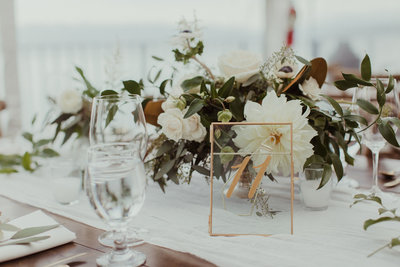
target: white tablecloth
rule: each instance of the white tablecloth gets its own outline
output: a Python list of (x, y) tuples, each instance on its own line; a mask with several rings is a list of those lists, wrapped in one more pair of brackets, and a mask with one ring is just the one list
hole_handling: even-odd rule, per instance
[[(365, 219), (377, 217), (377, 209), (375, 205), (360, 204), (350, 208), (355, 191), (342, 187), (335, 188), (328, 211), (307, 211), (301, 207), (298, 193), (296, 193), (296, 209), (294, 213), (294, 235), (286, 234), (280, 234), (267, 237), (251, 236), (229, 237), (210, 237), (208, 233), (209, 199), (209, 186), (202, 177), (195, 176), (190, 185), (183, 184), (178, 186), (170, 183), (166, 189), (167, 193), (163, 194), (156, 183), (149, 181), (145, 205), (132, 224), (149, 230), (147, 242), (177, 250), (194, 254), (220, 266), (373, 266), (399, 266), (400, 258), (400, 253), (398, 249), (384, 250), (372, 257), (367, 258), (368, 254), (386, 243), (391, 238), (399, 235), (400, 225), (393, 223), (384, 223), (373, 226), (365, 232), (362, 228)], [(53, 212), (96, 227), (105, 229), (106, 227), (95, 214), (83, 193), (79, 204), (72, 206), (64, 206), (54, 201), (49, 185), (49, 179), (39, 173), (34, 174), (20, 173), (9, 175), (0, 175), (0, 194), (13, 199)]]

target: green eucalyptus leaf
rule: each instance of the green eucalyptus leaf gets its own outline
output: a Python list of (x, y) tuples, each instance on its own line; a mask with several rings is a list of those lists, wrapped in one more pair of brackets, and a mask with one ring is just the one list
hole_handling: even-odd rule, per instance
[(32, 173), (33, 170), (31, 166), (32, 163), (31, 154), (27, 152), (25, 152), (22, 158), (22, 162), (21, 162), (24, 169), (28, 171), (31, 171)]
[(181, 152), (184, 152), (185, 142), (184, 143), (183, 141), (179, 143), (176, 153), (175, 159), (178, 159), (183, 153)]
[(191, 103), (185, 115), (184, 114), (184, 118), (187, 118), (200, 111), (204, 106), (204, 101), (199, 99), (194, 99)]
[(330, 165), (325, 165), (324, 168), (322, 176), (321, 182), (317, 189), (317, 190), (321, 188), (326, 185), (329, 180), (331, 177), (332, 173), (332, 169)]
[(337, 88), (343, 91), (347, 90), (347, 89), (356, 87), (359, 85), (356, 82), (344, 80), (337, 80), (339, 81), (335, 81), (334, 84)]
[(13, 225), (6, 223), (0, 223), (0, 230), (9, 231), (18, 231), (21, 229)]
[(337, 154), (331, 153), (329, 155), (332, 161), (333, 167), (334, 165), (335, 172), (338, 178), (338, 181), (340, 181), (343, 176), (343, 168), (342, 163), (338, 155)]
[(166, 142), (165, 141), (157, 151), (156, 156), (157, 157), (159, 157), (169, 152), (173, 149), (173, 144), (171, 142), (167, 141)]
[(36, 144), (35, 142), (35, 147), (40, 147), (48, 144), (52, 142), (52, 139), (43, 139), (39, 140)]
[(342, 73), (343, 77), (346, 81), (354, 82), (360, 85), (371, 86), (373, 86), (373, 84), (369, 82), (364, 80), (357, 77), (353, 74), (348, 74)]
[(384, 208), (379, 208), (378, 211), (379, 215), (384, 214), (382, 213), (388, 212), (388, 210)]
[(322, 164), (324, 163), (324, 159), (319, 155), (315, 154), (311, 156), (306, 160), (306, 161), (303, 166), (303, 169), (310, 166), (310, 165), (315, 164)]
[(376, 84), (377, 92), (377, 101), (380, 107), (381, 107), (385, 104), (386, 98), (384, 87), (382, 82), (378, 79), (377, 80), (377, 86)]
[(332, 98), (326, 95), (321, 95), (328, 100), (331, 105), (340, 116), (343, 116), (343, 110), (339, 103)]
[(203, 175), (209, 176), (210, 174), (210, 170), (207, 169), (207, 168), (197, 165), (193, 165), (192, 168), (199, 173)]
[(158, 61), (163, 61), (165, 60), (161, 58), (156, 56), (152, 56), (152, 58)]
[(86, 88), (86, 90), (82, 93), (92, 98), (99, 94), (99, 92), (89, 81), (84, 74), (82, 69), (76, 66), (75, 67), (76, 71), (78, 72), (85, 84)]
[(354, 197), (354, 198), (359, 199), (366, 199), (367, 197), (367, 195), (363, 194), (356, 194)]
[(364, 125), (368, 125), (368, 124), (367, 120), (363, 117), (359, 115), (352, 114), (350, 115), (345, 115), (344, 118), (347, 119), (358, 122)]
[(203, 93), (210, 95), (208, 94), (210, 94), (207, 88), (204, 80), (202, 80), (200, 88), (200, 92)]
[(35, 235), (43, 233), (58, 227), (59, 226), (57, 223), (56, 225), (52, 225), (35, 227), (31, 227), (20, 230), (14, 234), (11, 238), (12, 239), (18, 239), (30, 237)]
[(33, 135), (31, 133), (25, 132), (21, 135), (25, 138), (25, 139), (31, 142), (33, 142)]
[(356, 102), (358, 106), (367, 112), (371, 114), (375, 114), (377, 115), (379, 114), (379, 110), (371, 103), (370, 102), (363, 99), (357, 99), (357, 102)]
[(128, 81), (123, 81), (124, 88), (123, 89), (127, 91), (131, 94), (136, 94), (140, 95), (141, 93), (141, 89), (142, 89), (140, 85), (136, 81), (132, 80), (126, 80)]
[(251, 76), (251, 77), (246, 80), (248, 81), (246, 81), (241, 85), (244, 87), (250, 86), (252, 84), (260, 79), (261, 77), (260, 73), (258, 73)]
[(385, 93), (387, 94), (391, 92), (394, 88), (394, 81), (393, 74), (392, 76), (390, 73), (389, 80)]
[(172, 80), (171, 79), (167, 79), (163, 81), (160, 85), (159, 90), (161, 95), (164, 95), (165, 93), (165, 88), (168, 82)]
[(391, 240), (390, 247), (392, 247), (399, 246), (400, 244), (400, 238), (394, 238)]
[(118, 94), (116, 91), (112, 90), (105, 90), (101, 92), (102, 97), (103, 96), (108, 95), (114, 95)]
[(394, 124), (399, 130), (400, 128), (400, 119), (395, 117), (384, 117), (386, 118), (381, 118), (381, 119), (384, 123), (388, 123), (390, 122)]
[(156, 174), (154, 178), (154, 180), (157, 180), (163, 177), (163, 175), (167, 173), (173, 168), (175, 164), (175, 160), (166, 160), (168, 161), (163, 161), (158, 172)]
[(184, 92), (185, 92), (194, 88), (201, 85), (201, 84), (204, 79), (202, 76), (196, 76), (196, 77), (186, 80), (181, 83), (181, 87), (183, 88)]
[(18, 171), (16, 169), (8, 167), (5, 167), (0, 169), (0, 174), (8, 174), (17, 173)]
[(369, 81), (371, 78), (371, 64), (370, 59), (367, 53), (362, 61), (361, 66), (361, 75), (364, 80)]
[(400, 146), (396, 138), (396, 135), (392, 127), (389, 123), (381, 123), (378, 125), (378, 129), (381, 134), (385, 139), (388, 142), (392, 145), (398, 147)]
[(172, 168), (167, 174), (168, 178), (176, 184), (179, 185), (179, 179), (177, 175), (177, 169)]
[(213, 98), (217, 98), (218, 96), (216, 88), (214, 82), (213, 85), (212, 83), (210, 87), (211, 89), (211, 97)]
[(227, 80), (224, 84), (218, 91), (218, 95), (223, 98), (224, 98), (228, 97), (231, 93), (235, 81), (235, 77), (231, 77), (231, 78)]
[(44, 151), (41, 151), (40, 155), (44, 157), (55, 157), (59, 156), (59, 153), (54, 150), (49, 148), (45, 148), (45, 149), (42, 150)]
[(1, 243), (0, 246), (15, 245), (25, 245), (30, 243), (39, 241), (44, 240), (50, 238), (50, 236), (39, 236), (35, 237), (31, 237), (23, 239), (14, 240), (10, 242)]
[(366, 230), (371, 226), (377, 223), (383, 222), (386, 221), (396, 221), (400, 222), (400, 217), (381, 217), (377, 219), (369, 219), (364, 222), (364, 227), (363, 225), (364, 230)]
[(106, 128), (113, 119), (118, 110), (118, 106), (114, 104), (113, 104), (109, 110), (106, 118), (106, 124), (105, 126)]
[(302, 57), (297, 55), (295, 55), (295, 58), (300, 62), (305, 65), (310, 66), (312, 65), (311, 62), (310, 62)]

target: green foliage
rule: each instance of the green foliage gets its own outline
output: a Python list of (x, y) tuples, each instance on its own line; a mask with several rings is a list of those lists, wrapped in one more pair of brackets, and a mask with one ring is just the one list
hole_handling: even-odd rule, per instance
[[(387, 209), (383, 204), (382, 199), (374, 194), (367, 195), (363, 194), (358, 194), (354, 196), (354, 201), (351, 207), (356, 204), (363, 202), (367, 202), (374, 203), (378, 205), (378, 214), (380, 217), (373, 219), (368, 219), (364, 222), (363, 227), (364, 231), (368, 229), (372, 226), (379, 223), (384, 222), (400, 222), (400, 216), (397, 215), (397, 208), (391, 209)], [(372, 256), (381, 250), (385, 248), (392, 248), (400, 245), (400, 236), (390, 240), (387, 244), (379, 248), (367, 256)]]
[(32, 172), (39, 167), (38, 161), (37, 163), (36, 158), (41, 157), (55, 157), (60, 155), (56, 151), (48, 147), (52, 140), (53, 139), (41, 139), (36, 141), (31, 133), (24, 132), (22, 136), (31, 143), (32, 149), (31, 151), (26, 151), (23, 155), (19, 155), (15, 154), (11, 155), (0, 154), (0, 173), (9, 174), (13, 173), (18, 172), (17, 167), (21, 166), (27, 171)]
[(182, 62), (185, 64), (187, 64), (188, 63), (190, 59), (194, 58), (196, 55), (200, 55), (203, 53), (204, 47), (203, 43), (202, 41), (198, 41), (196, 45), (192, 47), (190, 47), (184, 51), (178, 49), (174, 49), (173, 52), (175, 56), (175, 60), (178, 62)]
[(4, 222), (0, 222), (0, 237), (4, 236), (3, 235), (2, 230), (16, 232), (10, 238), (0, 241), (0, 246), (17, 245), (23, 245), (42, 240), (48, 239), (51, 236), (35, 236), (37, 235), (46, 232), (55, 228), (59, 226), (58, 224), (56, 225), (42, 226), (36, 227), (32, 227), (21, 229), (13, 225)]

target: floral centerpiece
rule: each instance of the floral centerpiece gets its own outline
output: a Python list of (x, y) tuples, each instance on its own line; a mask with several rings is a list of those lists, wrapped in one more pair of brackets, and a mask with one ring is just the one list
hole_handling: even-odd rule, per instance
[[(173, 78), (163, 81), (160, 86), (160, 92), (166, 99), (161, 105), (162, 109), (155, 124), (159, 127), (155, 138), (150, 146), (146, 160), (152, 171), (152, 178), (164, 189), (167, 181), (171, 180), (178, 184), (181, 180), (189, 182), (194, 171), (209, 176), (209, 157), (210, 153), (209, 130), (212, 122), (293, 122), (294, 171), (299, 172), (311, 164), (323, 165), (324, 173), (320, 187), (327, 183), (333, 169), (340, 181), (343, 175), (341, 155), (348, 164), (354, 164), (354, 158), (347, 153), (348, 144), (354, 141), (361, 142), (357, 130), (363, 128), (370, 127), (364, 118), (344, 108), (332, 98), (321, 93), (321, 87), (324, 83), (327, 71), (326, 60), (319, 58), (309, 61), (295, 55), (291, 48), (283, 47), (264, 62), (259, 55), (246, 51), (233, 51), (220, 56), (218, 60), (219, 73), (216, 74), (198, 58), (203, 53), (204, 47), (197, 21), (189, 22), (183, 19), (179, 24), (179, 31), (173, 40), (178, 47), (173, 50), (176, 62), (180, 62), (183, 66), (192, 65), (198, 66), (198, 72), (180, 81)], [(233, 146), (247, 153), (252, 152), (263, 143), (274, 151), (279, 151), (288, 146), (289, 134), (281, 129), (248, 132), (237, 127), (233, 132), (217, 132), (215, 137), (218, 141), (222, 152), (234, 151)], [(359, 107), (377, 116), (375, 123), (380, 124), (381, 133), (390, 144), (398, 146), (391, 124), (399, 124), (399, 119), (393, 118), (384, 120), (380, 118), (385, 103), (384, 98), (393, 88), (393, 78), (390, 74), (390, 82), (387, 88), (377, 85), (378, 109), (373, 104), (357, 100)], [(364, 85), (374, 85), (370, 82), (371, 76), (371, 64), (367, 54), (361, 65), (362, 78), (349, 74), (343, 74), (344, 79), (335, 83), (336, 87), (341, 90)], [(273, 158), (265, 173), (272, 179), (275, 174), (287, 172), (289, 162), (288, 155)], [(231, 167), (230, 158), (221, 156), (214, 172), (216, 177), (226, 180), (225, 171)], [(234, 143), (226, 143), (226, 134), (234, 138)], [(166, 82), (172, 85), (172, 90), (168, 93), (165, 89)], [(329, 108), (322, 108), (321, 101)]]

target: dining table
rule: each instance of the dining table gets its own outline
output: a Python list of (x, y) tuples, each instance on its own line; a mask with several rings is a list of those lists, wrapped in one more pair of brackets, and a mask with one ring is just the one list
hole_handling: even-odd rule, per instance
[[(192, 183), (179, 185), (169, 184), (166, 188), (166, 193), (162, 192), (156, 183), (149, 181), (145, 205), (137, 217), (133, 220), (133, 224), (148, 231), (143, 238), (146, 242), (133, 248), (146, 254), (147, 258), (144, 266), (340, 266), (398, 266), (400, 252), (397, 248), (383, 250), (371, 257), (367, 257), (371, 252), (388, 242), (390, 238), (399, 235), (400, 227), (394, 223), (373, 226), (367, 231), (362, 229), (363, 222), (369, 218), (377, 217), (377, 207), (369, 203), (362, 203), (351, 207), (354, 194), (367, 190), (372, 184), (370, 161), (364, 156), (358, 155), (354, 166), (346, 167), (345, 178), (334, 187), (329, 208), (324, 211), (308, 211), (302, 206), (300, 193), (295, 191), (294, 234), (278, 234), (267, 237), (256, 236), (214, 237), (208, 234), (208, 219), (210, 208), (210, 185), (208, 180), (199, 175), (193, 178)], [(97, 237), (108, 228), (96, 215), (88, 201), (86, 195), (82, 193), (78, 204), (67, 206), (55, 202), (49, 185), (51, 181), (47, 174), (48, 169), (44, 168), (35, 173), (22, 172), (10, 175), (0, 174), (0, 210), (3, 216), (13, 219), (39, 209), (76, 234), (76, 239), (66, 244), (33, 254), (1, 263), (0, 267), (23, 266), (59, 266), (73, 262), (72, 266), (96, 266), (96, 258), (110, 250), (98, 242)], [(388, 181), (382, 176), (379, 180), (381, 188), (394, 200), (393, 205), (397, 206), (400, 200), (400, 186), (386, 188), (382, 185)], [(386, 168), (396, 168), (400, 160), (384, 160), (380, 163)]]

